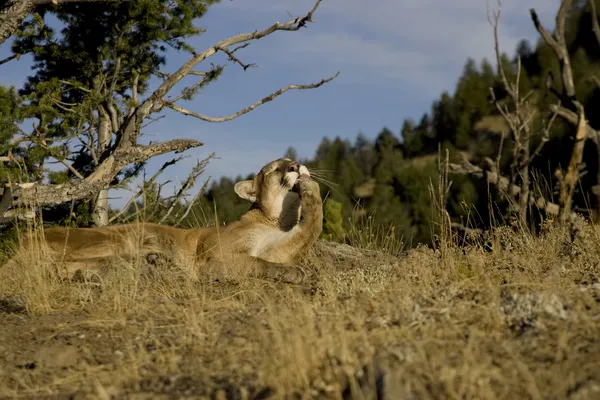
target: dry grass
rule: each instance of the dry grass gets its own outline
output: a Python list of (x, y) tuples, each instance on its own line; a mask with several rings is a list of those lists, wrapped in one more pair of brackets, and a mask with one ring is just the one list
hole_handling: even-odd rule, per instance
[(444, 257), (431, 249), (417, 248), (398, 258), (383, 252), (319, 242), (303, 263), (313, 273), (307, 285), (294, 286), (253, 279), (240, 279), (225, 283), (192, 282), (172, 268), (146, 273), (143, 266), (121, 265), (98, 281), (84, 282), (59, 281), (54, 266), (44, 263), (43, 250), (32, 250), (32, 259), (20, 266), (0, 267), (0, 398), (214, 398), (221, 399), (314, 398), (393, 399), (450, 398), (473, 399), (584, 399), (600, 397), (600, 227), (585, 225), (572, 244), (564, 230), (554, 227), (538, 238), (499, 228), (492, 237), (493, 251), (486, 252), (479, 246), (446, 248)]

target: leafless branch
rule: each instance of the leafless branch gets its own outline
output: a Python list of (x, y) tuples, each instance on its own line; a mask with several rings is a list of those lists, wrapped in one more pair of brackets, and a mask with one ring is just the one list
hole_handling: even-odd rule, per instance
[(232, 54), (244, 48), (248, 47), (250, 43), (245, 43), (241, 45), (234, 48), (235, 49), (230, 50), (230, 54), (231, 52)]
[(245, 45), (239, 46), (233, 50), (229, 50), (225, 48), (221, 48), (217, 49), (227, 54), (230, 61), (234, 62), (240, 65), (243, 69), (245, 72), (249, 67), (253, 67), (257, 65), (254, 63), (245, 64), (238, 58), (234, 55), (235, 51), (236, 51), (249, 45), (249, 43), (246, 43)]
[(212, 153), (207, 157), (203, 160), (199, 161), (189, 174), (187, 179), (181, 186), (174, 198), (170, 203), (168, 209), (159, 221), (159, 223), (162, 223), (167, 220), (167, 219), (181, 200), (195, 183), (197, 177), (201, 175), (204, 171), (209, 162), (214, 156), (216, 154)]
[(583, 106), (575, 99), (575, 89), (569, 55), (565, 39), (565, 26), (567, 10), (571, 8), (572, 0), (563, 0), (556, 17), (556, 31), (553, 37), (541, 23), (535, 9), (530, 9), (531, 18), (536, 29), (540, 34), (546, 43), (551, 46), (557, 57), (561, 66), (561, 76), (566, 97), (579, 109)]
[(177, 157), (173, 159), (164, 163), (155, 173), (148, 181), (144, 182), (142, 186), (139, 191), (134, 194), (128, 201), (124, 207), (116, 214), (109, 219), (109, 224), (120, 218), (123, 214), (127, 212), (132, 204), (140, 197), (144, 194), (146, 188), (152, 185), (156, 180), (168, 167), (173, 165), (180, 161), (184, 157)]
[[(501, 175), (496, 172), (473, 165), (468, 160), (464, 159), (461, 164), (449, 163), (449, 172), (455, 174), (470, 175), (481, 179), (485, 179), (489, 184), (496, 185), (501, 189), (501, 193), (509, 194), (513, 196), (521, 194), (521, 187), (517, 185), (511, 185), (509, 179)], [(559, 205), (551, 202), (540, 196), (531, 195), (529, 199), (528, 203), (541, 210), (543, 210), (549, 215), (558, 216), (560, 209)], [(489, 159), (485, 159), (488, 165), (493, 165), (493, 161)], [(572, 218), (574, 218), (576, 214), (572, 213), (568, 215)]]
[(578, 180), (579, 180), (579, 169), (582, 161), (584, 144), (587, 134), (587, 123), (583, 109), (580, 109), (578, 126), (575, 137), (575, 143), (567, 170), (566, 174), (563, 176), (560, 188), (560, 192), (561, 220), (565, 220), (570, 213), (573, 193)]
[(2, 65), (11, 61), (14, 59), (18, 59), (20, 56), (20, 54), (14, 54), (12, 55), (7, 57), (1, 60), (0, 61), (0, 65)]
[[(563, 117), (577, 127), (574, 145), (567, 170), (564, 175), (559, 169), (556, 174), (559, 180), (560, 190), (560, 220), (564, 221), (571, 215), (572, 199), (575, 187), (579, 179), (579, 168), (582, 162), (585, 140), (590, 137), (599, 147), (600, 143), (597, 132), (591, 129), (587, 122), (583, 106), (576, 98), (575, 88), (569, 53), (565, 37), (566, 14), (572, 7), (572, 0), (562, 0), (556, 19), (556, 27), (554, 37), (543, 27), (534, 9), (530, 10), (531, 15), (534, 25), (547, 44), (551, 46), (557, 57), (560, 64), (563, 93), (560, 99), (567, 104), (561, 104), (551, 107), (555, 113)], [(593, 0), (591, 4), (594, 33), (598, 35), (600, 31), (598, 27), (596, 8)], [(575, 109), (576, 113), (571, 110)]]
[[(11, 192), (14, 198), (10, 205), (17, 207), (28, 205), (34, 206), (57, 205), (77, 199), (90, 198), (108, 187), (118, 173), (129, 164), (139, 164), (156, 155), (174, 151), (178, 152), (203, 145), (195, 140), (179, 139), (143, 146), (137, 144), (145, 120), (150, 114), (167, 105), (175, 110), (179, 107), (164, 98), (187, 75), (203, 75), (193, 69), (222, 49), (231, 57), (238, 50), (248, 45), (251, 41), (258, 40), (277, 31), (296, 31), (314, 21), (313, 16), (322, 0), (317, 0), (312, 8), (305, 16), (292, 19), (282, 23), (278, 22), (262, 30), (239, 34), (222, 40), (200, 53), (195, 53), (174, 73), (166, 76), (164, 80), (150, 96), (142, 100), (138, 96), (139, 73), (134, 71), (131, 84), (132, 88), (131, 97), (133, 104), (119, 123), (118, 130), (115, 123), (117, 112), (110, 104), (103, 104), (104, 110), (109, 114), (115, 141), (106, 141), (110, 146), (109, 151), (97, 155), (97, 167), (88, 177), (59, 185), (54, 185), (38, 183), (30, 185), (13, 185)], [(23, 19), (35, 6), (52, 3), (57, 4), (71, 2), (104, 1), (106, 0), (14, 0), (16, 8), (9, 10), (0, 8), (0, 43), (16, 30)], [(338, 76), (339, 72), (332, 77), (313, 84), (305, 85), (290, 85), (275, 92), (254, 104), (227, 117), (216, 118), (206, 117), (180, 108), (182, 112), (213, 122), (221, 122), (230, 120), (247, 113), (289, 90), (299, 90), (317, 88)], [(97, 89), (110, 90), (110, 78), (100, 77)], [(112, 83), (120, 67), (117, 58)], [(4, 24), (9, 13), (13, 13), (8, 25)], [(74, 106), (58, 102), (59, 106), (66, 108)], [(90, 148), (94, 148), (93, 143), (86, 143)], [(106, 115), (100, 115), (106, 120)]]
[(468, 235), (476, 237), (481, 236), (485, 232), (483, 229), (466, 227), (465, 225), (459, 223), (453, 222), (451, 224), (451, 228), (455, 230), (460, 231)]
[(589, 1), (591, 10), (592, 28), (598, 44), (600, 45), (600, 26), (598, 22), (598, 15), (595, 3), (595, 0), (591, 0)]
[[(312, 9), (305, 16), (289, 20), (283, 23), (278, 22), (263, 30), (239, 34), (220, 41), (202, 52), (195, 54), (174, 73), (168, 76), (156, 90), (141, 104), (137, 107), (135, 119), (140, 121), (147, 117), (157, 106), (162, 106), (165, 102), (164, 97), (176, 84), (193, 70), (195, 66), (217, 53), (219, 49), (228, 48), (235, 45), (261, 39), (277, 31), (297, 31), (309, 22), (313, 22), (313, 16), (322, 0), (317, 0)], [(122, 133), (121, 137), (123, 141), (133, 145), (135, 144), (135, 136), (140, 133), (130, 129)]]
[(502, 80), (503, 85), (509, 94), (513, 99), (518, 96), (515, 92), (513, 85), (509, 83), (503, 66), (499, 44), (499, 24), (501, 13), (501, 1), (497, 0), (497, 7), (496, 11), (492, 11), (492, 16), (491, 16), (488, 8), (488, 22), (492, 25), (493, 31), (495, 51), (498, 72)]
[(312, 84), (297, 85), (291, 84), (274, 92), (253, 104), (231, 115), (223, 117), (211, 117), (200, 114), (196, 112), (185, 109), (170, 102), (164, 102), (166, 106), (184, 115), (195, 117), (208, 122), (218, 123), (232, 120), (250, 112), (256, 108), (264, 104), (273, 100), (277, 97), (289, 90), (302, 90), (318, 88), (324, 84), (333, 80), (340, 74), (338, 72), (331, 77)]
[(548, 141), (550, 137), (550, 131), (553, 124), (558, 114), (555, 112), (553, 112), (549, 122), (547, 124), (544, 122), (542, 123), (543, 127), (542, 134), (540, 140), (540, 142), (529, 158), (529, 163), (531, 163), (541, 152), (544, 146)]
[(179, 226), (185, 219), (189, 214), (192, 208), (196, 202), (198, 198), (204, 194), (212, 177), (210, 175), (205, 181), (203, 185), (199, 191), (196, 194), (188, 203), (186, 207), (185, 212), (180, 216), (179, 216), (177, 221), (174, 226)]
[(148, 123), (141, 125), (142, 129), (147, 127), (153, 123), (154, 123), (160, 120), (161, 119), (165, 118), (165, 115), (161, 115), (161, 116), (155, 118), (149, 117), (146, 118), (150, 121)]
[(139, 103), (138, 94), (139, 73), (137, 71), (133, 71), (132, 88), (131, 86), (132, 98), (133, 104), (134, 104), (129, 113), (131, 116), (135, 111), (135, 107), (137, 107)]
[(12, 203), (14, 207), (30, 205), (55, 205), (67, 203), (74, 199), (89, 198), (105, 188), (109, 187), (110, 183), (118, 173), (126, 166), (130, 164), (144, 161), (157, 155), (172, 152), (178, 153), (191, 148), (201, 146), (200, 142), (190, 139), (175, 139), (169, 141), (143, 146), (137, 146), (118, 149), (104, 160), (93, 173), (84, 179), (57, 185), (50, 184), (14, 185), (13, 194), (16, 198)]
[[(204, 74), (203, 78), (200, 80), (194, 83), (192, 86), (184, 88), (179, 95), (170, 100), (169, 99), (169, 103), (174, 103), (184, 98), (194, 91), (197, 87), (200, 87), (207, 83), (211, 78), (208, 74)], [(162, 104), (161, 107), (159, 108), (162, 108)]]
[(517, 70), (514, 82), (510, 82), (507, 76), (500, 49), (499, 40), (499, 24), (501, 12), (501, 1), (497, 0), (497, 10), (493, 12), (493, 20), (488, 14), (488, 20), (492, 26), (493, 32), (498, 73), (501, 77), (502, 83), (514, 108), (512, 113), (507, 105), (502, 106), (496, 98), (492, 88), (490, 88), (491, 97), (497, 109), (510, 128), (514, 143), (510, 175), (509, 187), (516, 184), (518, 178), (520, 178), (520, 194), (517, 202), (516, 196), (510, 203), (512, 207), (518, 203), (518, 209), (514, 208), (510, 211), (516, 211), (522, 227), (527, 228), (527, 215), (530, 192), (530, 175), (529, 167), (532, 159), (530, 155), (531, 123), (536, 114), (536, 110), (529, 107), (527, 101), (532, 92), (522, 97), (520, 93), (520, 79), (522, 68), (520, 57), (517, 58)]
[[(574, 125), (578, 125), (579, 119), (577, 113), (574, 112), (566, 108), (559, 105), (551, 105), (550, 110), (567, 121)], [(587, 128), (587, 134), (589, 139), (590, 139), (596, 143), (598, 143), (600, 135), (600, 132), (594, 129), (588, 124), (586, 130)]]

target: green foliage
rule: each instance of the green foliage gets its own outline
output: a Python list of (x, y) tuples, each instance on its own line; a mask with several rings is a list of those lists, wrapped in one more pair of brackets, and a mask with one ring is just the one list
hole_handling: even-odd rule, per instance
[[(438, 179), (437, 153), (440, 148), (449, 150), (451, 162), (461, 162), (463, 152), (476, 162), (485, 157), (497, 158), (500, 147), (499, 131), (505, 130), (502, 118), (490, 100), (490, 86), (500, 104), (511, 104), (501, 79), (492, 63), (484, 59), (481, 63), (468, 59), (453, 93), (445, 92), (432, 104), (431, 112), (425, 114), (416, 122), (410, 119), (404, 120), (399, 135), (384, 127), (371, 141), (364, 133), (359, 133), (354, 144), (340, 138), (323, 138), (312, 160), (308, 160), (308, 167), (318, 173), (314, 177), (321, 180), (322, 197), (327, 198), (325, 205), (325, 236), (332, 237), (334, 231), (344, 231), (345, 241), (366, 246), (374, 231), (387, 232), (382, 237), (392, 236), (413, 245), (431, 242), (432, 223), (439, 213), (433, 206), (428, 187)], [(519, 90), (522, 96), (530, 92), (529, 104), (539, 110), (532, 122), (531, 151), (541, 142), (542, 129), (549, 119), (548, 106), (559, 100), (545, 86), (550, 73), (554, 78), (550, 85), (558, 92), (562, 91), (558, 63), (552, 49), (540, 40), (535, 46), (521, 40), (512, 59), (505, 54), (500, 57), (508, 80), (514, 83), (520, 62)], [(600, 106), (600, 91), (591, 82), (591, 76), (600, 76), (600, 48), (591, 33), (589, 6), (577, 3), (569, 16), (567, 35), (578, 100), (584, 104), (591, 126), (600, 128), (600, 115), (594, 111)], [(451, 175), (446, 207), (452, 221), (460, 223), (468, 222), (487, 228), (502, 216), (507, 206), (483, 180), (466, 176)], [(537, 182), (544, 182), (546, 195), (551, 194), (556, 183), (553, 173), (555, 169), (568, 163), (572, 141), (570, 137), (573, 127), (559, 118), (553, 124), (549, 139), (532, 163), (532, 174)], [(598, 156), (595, 148), (588, 146), (584, 160), (589, 173), (581, 181), (581, 191), (577, 193), (576, 203), (581, 207), (589, 207), (591, 187), (599, 182)], [(512, 140), (510, 136), (503, 142), (499, 162), (501, 174), (508, 175), (513, 151)], [(232, 183), (228, 182), (219, 194), (225, 198)]]
[(289, 147), (286, 151), (283, 157), (296, 161), (298, 160), (298, 155), (296, 149), (293, 147)]
[[(22, 154), (24, 168), (0, 164), (0, 180), (37, 178), (47, 157), (71, 161), (85, 176), (94, 170), (94, 162), (89, 151), (83, 149), (73, 154), (69, 141), (76, 134), (97, 125), (98, 111), (111, 101), (121, 110), (133, 105), (132, 91), (135, 81), (140, 94), (147, 93), (149, 80), (164, 65), (167, 47), (191, 52), (185, 40), (201, 31), (191, 23), (203, 15), (213, 0), (146, 0), (136, 2), (67, 4), (35, 15), (27, 21), (13, 45), (17, 53), (32, 52), (35, 60), (35, 73), (19, 93), (14, 89), (0, 88), (0, 154), (11, 148), (10, 141), (18, 131), (18, 124), (28, 117), (39, 121), (34, 135), (37, 139)], [(430, 243), (431, 224), (437, 216), (430, 199), (429, 186), (438, 179), (437, 152), (448, 148), (452, 162), (460, 162), (463, 152), (476, 162), (486, 157), (498, 158), (500, 174), (508, 175), (514, 146), (510, 134), (503, 141), (500, 155), (500, 132), (506, 129), (498, 112), (490, 100), (490, 87), (499, 102), (514, 111), (493, 62), (467, 59), (453, 92), (443, 92), (433, 103), (430, 110), (419, 118), (404, 120), (397, 134), (386, 127), (372, 136), (359, 133), (354, 142), (339, 137), (323, 138), (311, 160), (304, 161), (320, 183), (324, 206), (324, 237), (371, 246), (376, 235), (384, 242)], [(531, 151), (541, 142), (543, 128), (550, 116), (547, 109), (559, 100), (555, 93), (561, 93), (560, 67), (552, 48), (540, 40), (535, 45), (520, 41), (513, 57), (503, 54), (500, 61), (510, 82), (514, 81), (520, 65), (519, 88), (521, 95), (529, 94), (528, 105), (538, 111), (532, 123)], [(600, 47), (592, 34), (589, 2), (575, 2), (567, 20), (567, 40), (578, 99), (584, 105), (591, 127), (600, 128), (600, 90), (592, 82), (600, 73)], [(489, 191), (484, 181), (465, 176), (452, 176), (446, 206), (452, 221), (469, 221), (487, 228), (507, 206)], [(233, 222), (249, 209), (249, 204), (234, 193), (233, 185), (243, 177), (215, 181), (192, 209), (183, 227)], [(531, 165), (536, 182), (543, 180), (549, 194), (556, 185), (554, 169), (567, 165), (570, 156), (572, 126), (558, 118), (553, 125), (547, 142)], [(600, 182), (599, 158), (595, 148), (587, 146), (584, 161), (588, 174), (584, 176), (575, 198), (575, 207), (590, 207), (592, 188)], [(148, 209), (150, 221), (159, 218), (167, 205), (155, 187), (151, 187), (139, 206)], [(48, 24), (44, 14), (51, 12), (66, 26), (59, 33)], [(66, 182), (73, 177), (67, 170), (46, 175), (54, 183)], [(207, 82), (216, 80), (224, 68), (214, 64), (208, 74)], [(139, 164), (119, 176), (117, 181), (139, 173)], [(288, 147), (284, 156), (297, 160), (298, 156), (295, 147)], [(186, 88), (183, 98), (192, 98), (200, 88)], [(63, 208), (61, 219), (70, 213), (71, 207)]]
[(332, 240), (343, 241), (345, 236), (343, 225), (342, 208), (342, 204), (334, 199), (326, 199), (323, 206), (324, 221), (322, 237)]
[[(138, 98), (148, 94), (151, 77), (165, 78), (159, 69), (166, 64), (167, 50), (195, 52), (186, 40), (203, 32), (195, 24), (217, 0), (141, 0), (120, 2), (73, 2), (57, 6), (37, 7), (36, 12), (26, 20), (15, 36), (12, 46), (14, 54), (32, 54), (34, 61), (33, 72), (19, 92), (1, 88), (0, 155), (7, 151), (7, 141), (18, 132), (12, 127), (26, 119), (35, 121), (34, 132), (26, 132), (30, 140), (22, 158), (22, 167), (30, 179), (39, 180), (45, 178), (52, 183), (66, 183), (75, 177), (69, 169), (47, 173), (44, 164), (50, 160), (68, 163), (84, 177), (93, 173), (99, 162), (111, 152), (111, 145), (120, 139), (119, 126), (128, 111), (137, 105)], [(223, 66), (212, 65), (199, 86), (183, 88), (182, 98), (189, 100), (207, 84), (217, 79), (223, 70)], [(120, 172), (113, 184), (135, 177), (141, 170), (142, 165), (136, 165)], [(0, 180), (6, 181), (12, 172), (0, 164)], [(107, 145), (101, 145), (98, 131), (107, 131)], [(58, 216), (57, 210), (66, 208), (58, 206), (49, 213), (63, 220), (67, 215)], [(102, 121), (108, 121), (110, 126), (105, 130)]]
[[(24, 151), (17, 148), (11, 142), (20, 131), (18, 124), (23, 121), (20, 105), (20, 98), (14, 87), (8, 88), (0, 85), (0, 155), (7, 155), (11, 150), (14, 156), (19, 157), (23, 156)], [(10, 182), (21, 181), (25, 172), (14, 163), (6, 163), (0, 162), (0, 185)]]

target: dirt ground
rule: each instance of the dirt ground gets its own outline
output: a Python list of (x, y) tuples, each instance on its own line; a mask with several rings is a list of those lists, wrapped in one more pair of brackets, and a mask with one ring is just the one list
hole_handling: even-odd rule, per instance
[(48, 266), (32, 266), (19, 270), (0, 269), (0, 398), (57, 399), (313, 399), (595, 399), (600, 398), (600, 228), (587, 226), (572, 244), (558, 228), (539, 238), (499, 229), (492, 240), (492, 249), (476, 246), (461, 248), (452, 246), (439, 251), (420, 248), (399, 256), (320, 241), (303, 263), (311, 275), (308, 283), (296, 286), (246, 278), (223, 282), (194, 282), (171, 270), (149, 276), (134, 267), (119, 269), (101, 281), (62, 282), (53, 277)]

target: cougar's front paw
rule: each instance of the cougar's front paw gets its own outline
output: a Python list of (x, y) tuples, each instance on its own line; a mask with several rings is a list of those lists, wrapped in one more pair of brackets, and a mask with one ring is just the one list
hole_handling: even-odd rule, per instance
[(318, 183), (310, 178), (307, 174), (302, 174), (298, 179), (296, 184), (299, 188), (298, 192), (301, 197), (308, 197), (320, 195), (320, 192)]

